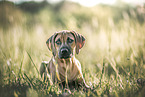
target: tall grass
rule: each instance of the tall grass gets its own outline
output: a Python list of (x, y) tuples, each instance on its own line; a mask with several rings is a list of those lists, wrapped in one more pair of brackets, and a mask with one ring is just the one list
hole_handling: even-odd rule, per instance
[[(145, 16), (139, 7), (132, 7), (128, 5), (121, 4), (117, 6), (98, 5), (92, 8), (86, 8), (74, 3), (67, 2), (63, 2), (59, 4), (53, 5), (46, 5), (39, 10), (32, 13), (33, 10), (23, 10), (19, 4), (19, 6), (9, 2), (0, 2), (0, 14), (5, 12), (5, 15), (0, 15), (1, 24), (0, 31), (0, 96), (36, 96), (34, 97), (43, 96), (63, 96), (67, 95), (74, 96), (114, 96), (140, 96), (140, 97), (144, 96), (144, 82), (137, 84), (137, 79), (140, 78), (143, 80), (145, 79), (145, 28), (144, 30), (145, 24)], [(90, 91), (86, 92), (82, 91), (82, 89), (78, 90), (68, 91), (60, 89), (57, 85), (51, 85), (49, 81), (44, 82), (40, 77), (39, 72), (39, 68), (42, 61), (46, 60), (50, 60), (52, 55), (50, 51), (49, 52), (45, 43), (48, 38), (56, 31), (65, 30), (75, 30), (79, 33), (86, 37), (86, 42), (80, 53), (76, 56), (82, 64), (82, 69), (86, 82), (94, 88), (94, 92)]]

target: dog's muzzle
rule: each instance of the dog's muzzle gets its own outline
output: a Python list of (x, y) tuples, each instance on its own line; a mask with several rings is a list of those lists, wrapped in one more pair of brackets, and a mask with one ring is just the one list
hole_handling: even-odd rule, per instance
[(71, 53), (70, 49), (66, 48), (68, 47), (64, 47), (60, 49), (59, 54), (59, 58), (62, 59), (66, 59), (71, 57)]

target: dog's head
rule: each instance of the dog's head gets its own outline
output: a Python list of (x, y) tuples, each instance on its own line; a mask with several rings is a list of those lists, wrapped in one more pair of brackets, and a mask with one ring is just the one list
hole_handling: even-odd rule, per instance
[(77, 55), (78, 54), (80, 49), (82, 48), (85, 42), (85, 38), (81, 35), (74, 31), (69, 31), (65, 30), (63, 31), (57, 32), (49, 38), (46, 42), (47, 45), (49, 50), (52, 51), (53, 55), (54, 56), (58, 56), (58, 58), (63, 59), (71, 58), (75, 53), (75, 51)]

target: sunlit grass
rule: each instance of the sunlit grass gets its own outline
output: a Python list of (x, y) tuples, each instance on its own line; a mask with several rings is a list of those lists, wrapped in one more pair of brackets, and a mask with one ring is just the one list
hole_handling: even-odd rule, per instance
[[(145, 23), (140, 22), (138, 18), (142, 14), (132, 8), (122, 8), (116, 7), (119, 11), (115, 10), (115, 8), (102, 6), (97, 6), (93, 8), (85, 8), (74, 4), (75, 7), (66, 9), (68, 7), (67, 3), (63, 3), (65, 4), (58, 10), (52, 8), (46, 7), (37, 13), (33, 14), (23, 11), (16, 7), (8, 7), (11, 5), (5, 6), (10, 12), (13, 8), (18, 13), (11, 13), (11, 18), (14, 19), (17, 17), (13, 14), (18, 14), (18, 17), (24, 20), (20, 22), (10, 21), (9, 20), (10, 24), (16, 23), (12, 27), (8, 25), (7, 29), (3, 28), (0, 28), (0, 79), (0, 95), (5, 96), (32, 96), (32, 95), (36, 97), (41, 96), (54, 96), (65, 95), (66, 91), (71, 96), (111, 96), (119, 96), (123, 97), (128, 96), (138, 96), (142, 97), (144, 94), (144, 81), (142, 85), (137, 85), (137, 79), (140, 78), (145, 79), (145, 28)], [(39, 72), (39, 68), (42, 61), (50, 61), (52, 54), (48, 49), (45, 43), (48, 38), (55, 32), (61, 30), (75, 30), (79, 33), (86, 37), (86, 42), (80, 53), (76, 56), (82, 64), (82, 68), (83, 74), (88, 85), (91, 85), (95, 90), (93, 91), (85, 92), (80, 89), (79, 91), (75, 90), (70, 92), (60, 89), (57, 85), (51, 85), (49, 81), (44, 82), (40, 77)], [(10, 18), (9, 15), (4, 18)], [(2, 93), (6, 90), (6, 94)], [(77, 7), (80, 10), (76, 10)], [(141, 17), (144, 19), (145, 17)]]

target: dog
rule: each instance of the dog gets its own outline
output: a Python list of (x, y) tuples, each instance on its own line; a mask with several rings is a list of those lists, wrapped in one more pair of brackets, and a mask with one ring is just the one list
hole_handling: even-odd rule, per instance
[(65, 82), (65, 86), (68, 86), (68, 84), (72, 85), (72, 84), (76, 86), (77, 85), (82, 86), (86, 88), (90, 88), (86, 83), (83, 76), (81, 68), (81, 65), (79, 61), (75, 58), (75, 54), (79, 54), (80, 49), (84, 46), (85, 40), (84, 36), (83, 36), (75, 31), (74, 31), (62, 30), (64, 31), (60, 31), (53, 34), (46, 42), (48, 48), (52, 53), (53, 55), (50, 61), (48, 62), (45, 61), (41, 63), (40, 70), (41, 78), (44, 74), (44, 80), (46, 79), (47, 75), (52, 81), (52, 83), (63, 83), (63, 87)]

